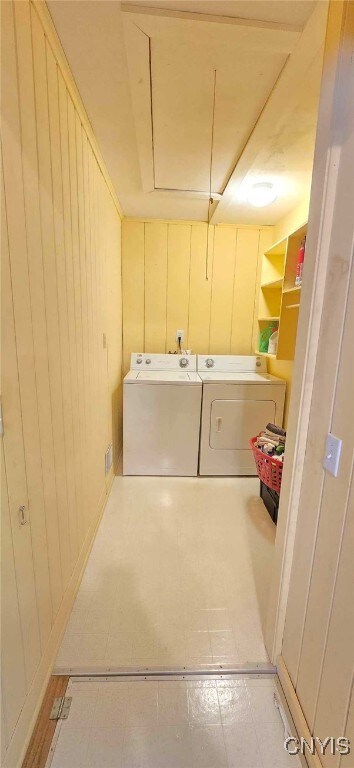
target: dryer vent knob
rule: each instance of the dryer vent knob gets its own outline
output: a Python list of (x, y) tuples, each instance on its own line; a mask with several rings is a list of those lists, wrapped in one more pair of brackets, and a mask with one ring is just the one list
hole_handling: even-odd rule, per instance
[(208, 358), (207, 360), (206, 358), (205, 364), (207, 368), (212, 368), (214, 365), (215, 364), (213, 359), (212, 358)]
[(179, 362), (180, 367), (184, 368), (188, 366), (189, 364), (189, 360), (187, 358), (183, 357), (182, 357)]

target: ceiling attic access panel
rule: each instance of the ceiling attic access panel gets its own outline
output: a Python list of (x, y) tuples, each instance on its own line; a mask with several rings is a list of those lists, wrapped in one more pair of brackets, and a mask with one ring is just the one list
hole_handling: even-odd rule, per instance
[(212, 192), (221, 194), (265, 104), (299, 37), (300, 30), (284, 28), (267, 23), (231, 24), (209, 21), (188, 21), (185, 17), (143, 14), (127, 12), (123, 14), (130, 83), (143, 191), (176, 190), (177, 194), (186, 191), (207, 194), (209, 189), (209, 170), (213, 100), (214, 69), (217, 73), (213, 157)]

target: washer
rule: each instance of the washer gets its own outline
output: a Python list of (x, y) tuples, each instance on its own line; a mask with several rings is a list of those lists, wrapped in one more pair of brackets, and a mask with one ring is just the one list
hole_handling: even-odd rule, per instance
[(198, 355), (197, 369), (203, 383), (203, 390), (199, 471), (199, 475), (256, 475), (255, 466), (252, 452), (248, 440), (259, 433), (269, 421), (282, 427), (286, 383), (282, 380), (267, 373), (266, 359), (260, 356), (248, 356)]
[(202, 383), (196, 371), (196, 355), (159, 354), (133, 353), (131, 357), (131, 369), (124, 379), (123, 398), (123, 475), (153, 475), (196, 476), (198, 472), (198, 463)]

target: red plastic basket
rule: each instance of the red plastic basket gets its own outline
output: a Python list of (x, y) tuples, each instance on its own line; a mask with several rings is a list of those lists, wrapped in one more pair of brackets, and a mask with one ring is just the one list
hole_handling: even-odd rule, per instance
[(283, 461), (280, 460), (274, 457), (269, 456), (261, 451), (255, 444), (258, 438), (254, 437), (249, 441), (252, 449), (256, 465), (258, 475), (261, 481), (267, 486), (278, 493), (280, 493), (283, 467)]

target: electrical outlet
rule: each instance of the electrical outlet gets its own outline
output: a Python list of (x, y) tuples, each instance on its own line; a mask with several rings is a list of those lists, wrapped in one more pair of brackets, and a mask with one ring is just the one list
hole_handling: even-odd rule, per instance
[(184, 340), (184, 330), (177, 330), (176, 333), (176, 340), (178, 344), (179, 340), (182, 344)]

